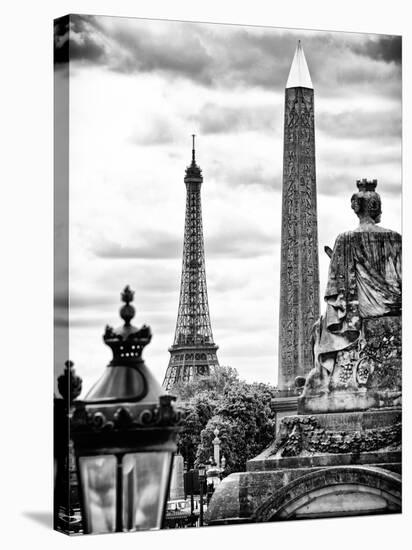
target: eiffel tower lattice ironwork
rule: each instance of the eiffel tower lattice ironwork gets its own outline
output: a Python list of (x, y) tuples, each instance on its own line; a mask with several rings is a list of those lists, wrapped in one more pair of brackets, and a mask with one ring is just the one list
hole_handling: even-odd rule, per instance
[(195, 137), (193, 134), (192, 163), (186, 168), (185, 181), (187, 191), (181, 284), (179, 306), (174, 340), (173, 345), (168, 349), (171, 355), (164, 379), (163, 386), (166, 390), (172, 389), (175, 384), (188, 382), (198, 375), (208, 375), (213, 367), (218, 365), (217, 353), (218, 346), (214, 343), (210, 319), (208, 302), (206, 278), (201, 203), (201, 186), (203, 181), (202, 172), (195, 160)]

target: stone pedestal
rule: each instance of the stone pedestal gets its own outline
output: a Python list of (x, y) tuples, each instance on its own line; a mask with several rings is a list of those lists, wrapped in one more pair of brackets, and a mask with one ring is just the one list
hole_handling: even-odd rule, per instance
[(247, 472), (229, 475), (217, 488), (209, 507), (207, 517), (208, 525), (238, 523), (378, 513), (393, 513), (401, 511), (401, 409), (391, 409), (311, 415), (298, 415), (286, 417), (281, 421), (276, 440), (261, 454), (247, 463)]
[(296, 392), (292, 391), (279, 391), (279, 395), (271, 400), (271, 406), (272, 410), (276, 412), (276, 427), (278, 427), (281, 421), (284, 417), (296, 414), (298, 410), (298, 400), (299, 396)]
[(277, 419), (277, 435), (273, 443), (258, 456), (247, 463), (247, 472), (229, 475), (218, 488), (210, 504), (207, 517), (208, 524), (236, 523), (380, 513), (393, 513), (401, 511), (401, 341), (401, 317), (387, 317), (364, 320), (361, 337), (355, 346), (337, 355), (332, 373), (327, 374), (314, 369), (310, 374), (301, 397), (283, 396), (274, 400), (273, 407), (284, 415), (293, 404), (297, 405), (298, 413)]

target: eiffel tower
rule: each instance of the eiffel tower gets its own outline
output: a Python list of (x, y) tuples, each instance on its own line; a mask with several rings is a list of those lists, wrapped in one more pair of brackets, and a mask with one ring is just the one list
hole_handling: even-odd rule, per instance
[(217, 351), (218, 347), (213, 340), (209, 311), (207, 292), (201, 205), (201, 186), (203, 181), (202, 172), (196, 163), (195, 154), (195, 135), (192, 135), (192, 163), (187, 167), (184, 181), (187, 189), (182, 271), (179, 306), (174, 340), (173, 345), (168, 349), (171, 355), (163, 383), (165, 389), (170, 390), (175, 384), (188, 382), (197, 376), (210, 374), (212, 367), (218, 366)]

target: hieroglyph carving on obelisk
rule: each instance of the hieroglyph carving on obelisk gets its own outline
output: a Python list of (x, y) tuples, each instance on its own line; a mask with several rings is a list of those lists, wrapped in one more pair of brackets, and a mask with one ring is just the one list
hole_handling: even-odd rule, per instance
[(279, 369), (278, 386), (280, 390), (293, 389), (296, 376), (305, 376), (312, 366), (311, 337), (312, 327), (319, 315), (319, 277), (316, 188), (314, 101), (314, 91), (304, 53), (299, 41), (292, 64), (285, 92), (284, 148), (282, 201), (281, 270), (280, 293), (279, 340)]

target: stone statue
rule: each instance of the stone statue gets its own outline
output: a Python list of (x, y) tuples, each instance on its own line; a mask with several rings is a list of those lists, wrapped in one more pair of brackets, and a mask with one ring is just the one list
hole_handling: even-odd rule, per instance
[(368, 409), (372, 407), (397, 406), (401, 397), (401, 270), (402, 245), (400, 233), (377, 226), (381, 218), (381, 199), (376, 191), (377, 181), (357, 181), (358, 192), (351, 197), (351, 206), (359, 218), (359, 226), (354, 230), (343, 233), (337, 237), (333, 251), (325, 249), (331, 259), (325, 296), (326, 312), (314, 325), (312, 339), (314, 367), (307, 378), (299, 406), (302, 412), (321, 412)]

